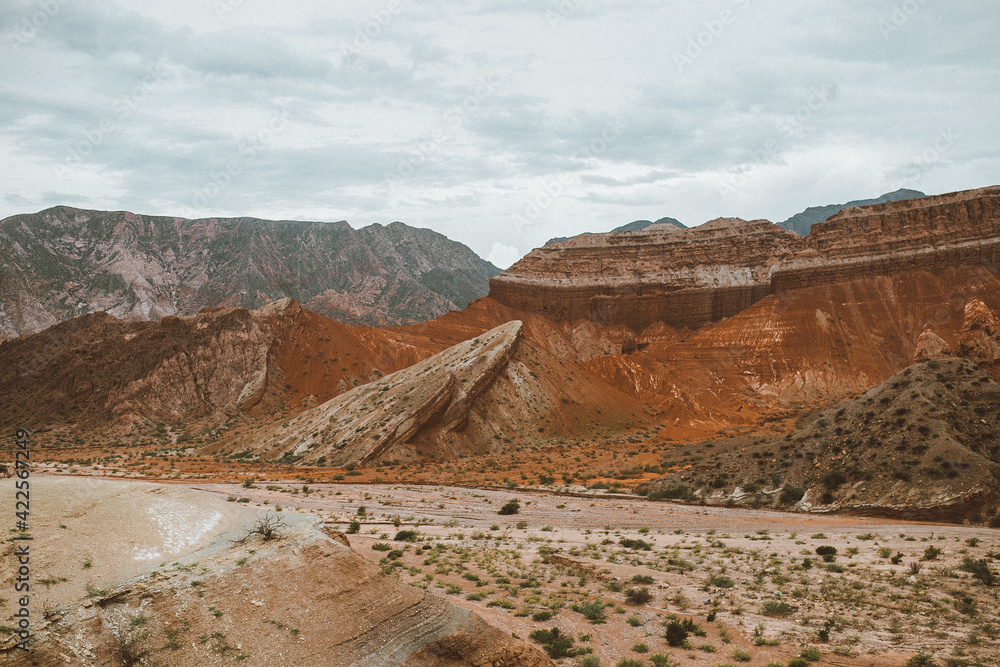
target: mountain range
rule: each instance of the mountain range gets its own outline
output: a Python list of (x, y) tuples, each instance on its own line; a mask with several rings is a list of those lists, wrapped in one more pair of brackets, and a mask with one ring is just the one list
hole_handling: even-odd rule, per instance
[(251, 218), (215, 218), (195, 219), (140, 215), (123, 211), (93, 211), (60, 206), (34, 214), (16, 215), (0, 221), (0, 246), (11, 249), (0, 260), (0, 336), (12, 337), (35, 332), (71, 317), (101, 311), (123, 318), (143, 320), (194, 314), (203, 308), (238, 306), (253, 309), (282, 298), (294, 298), (319, 313), (347, 323), (385, 326), (415, 322), (461, 308), (487, 292), (487, 280), (501, 271), (465, 246), (430, 230), (413, 228), (398, 222), (355, 230), (345, 222), (268, 221)]

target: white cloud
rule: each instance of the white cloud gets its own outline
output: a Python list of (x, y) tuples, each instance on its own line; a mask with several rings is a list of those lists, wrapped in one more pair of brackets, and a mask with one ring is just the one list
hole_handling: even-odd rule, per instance
[(501, 269), (507, 269), (521, 258), (522, 254), (517, 248), (497, 242), (494, 242), (491, 250), (485, 259)]

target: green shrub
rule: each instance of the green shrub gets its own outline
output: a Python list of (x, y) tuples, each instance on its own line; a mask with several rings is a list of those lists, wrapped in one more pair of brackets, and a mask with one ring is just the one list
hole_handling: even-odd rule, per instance
[(607, 621), (604, 614), (605, 603), (598, 601), (592, 601), (587, 603), (575, 604), (571, 608), (575, 611), (581, 614), (593, 624), (603, 623)]
[(906, 667), (937, 667), (938, 663), (935, 662), (933, 655), (921, 652), (911, 657), (906, 663)]
[(670, 646), (675, 647), (680, 647), (684, 645), (690, 632), (686, 628), (683, 622), (676, 620), (667, 622), (665, 629), (665, 638)]
[(680, 663), (673, 659), (667, 655), (658, 653), (650, 656), (649, 657), (650, 662), (656, 667), (680, 667)]
[(764, 603), (762, 613), (769, 616), (786, 617), (797, 611), (797, 608), (789, 605), (783, 601), (773, 600)]
[(787, 667), (810, 667), (810, 662), (805, 659), (800, 657), (796, 657), (789, 661)]
[(848, 481), (845, 473), (841, 469), (836, 469), (826, 473), (821, 479), (820, 483), (829, 490), (835, 490)]
[(513, 515), (518, 513), (520, 509), (520, 504), (515, 498), (506, 502), (497, 513), (500, 515)]
[(924, 555), (921, 560), (925, 561), (929, 561), (934, 560), (943, 553), (943, 550), (933, 546), (928, 546), (925, 550)]
[(958, 569), (970, 573), (977, 579), (987, 586), (994, 586), (996, 579), (985, 559), (981, 559), (977, 560), (970, 557), (965, 557)]
[(643, 661), (638, 659), (633, 659), (623, 658), (616, 663), (614, 667), (644, 667)]
[(653, 600), (653, 596), (645, 586), (640, 588), (630, 588), (625, 591), (625, 597), (628, 604), (637, 605), (643, 605)]
[(542, 610), (532, 614), (532, 620), (538, 622), (544, 622), (550, 620), (555, 614), (555, 612), (548, 610)]
[(361, 523), (355, 519), (354, 519), (349, 523), (346, 533), (349, 534), (356, 534), (360, 531)]
[(786, 505), (792, 505), (797, 503), (802, 499), (805, 494), (805, 488), (787, 484), (783, 486), (778, 499), (779, 504)]
[(724, 575), (715, 575), (710, 577), (708, 584), (714, 587), (727, 589), (735, 586), (734, 580)]
[(418, 533), (416, 530), (401, 530), (396, 533), (393, 541), (400, 541), (413, 542), (417, 541)]
[(734, 649), (732, 654), (734, 659), (739, 662), (748, 662), (752, 660), (752, 656), (747, 652), (741, 649)]
[(811, 662), (815, 662), (820, 661), (821, 657), (821, 652), (819, 648), (811, 646), (808, 646), (803, 648), (800, 654), (800, 657)]
[(649, 551), (653, 549), (653, 545), (641, 539), (637, 539), (621, 538), (618, 543), (628, 549)]

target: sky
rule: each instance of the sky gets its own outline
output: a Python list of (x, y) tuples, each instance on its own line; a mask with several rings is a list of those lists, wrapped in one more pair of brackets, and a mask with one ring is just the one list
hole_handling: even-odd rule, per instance
[(246, 216), (287, 220), (348, 221), (354, 228), (396, 221), (441, 232), (503, 268), (551, 237), (611, 229), (634, 220), (671, 216), (691, 227), (721, 216), (781, 221), (809, 206), (873, 197), (905, 186), (933, 194), (1000, 184), (1000, 5), (994, 0), (936, 0), (792, 2), (788, 0), (387, 0), (204, 0), (151, 2), (137, 0), (3, 0), (0, 14), (0, 217), (62, 205), (181, 217)]

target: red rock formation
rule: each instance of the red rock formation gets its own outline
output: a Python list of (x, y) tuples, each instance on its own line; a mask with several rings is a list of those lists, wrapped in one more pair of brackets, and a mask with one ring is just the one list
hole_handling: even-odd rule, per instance
[(806, 240), (766, 221), (718, 220), (686, 231), (670, 227), (636, 232), (587, 235), (535, 250), (491, 282), (490, 297), (504, 304), (563, 322), (583, 318), (607, 324), (624, 324), (638, 331), (658, 321), (676, 327), (698, 327), (736, 314), (770, 294), (914, 270), (936, 272), (960, 265), (986, 266), (995, 273), (1000, 265), (1000, 186), (938, 196), (845, 209), (824, 223), (817, 223)]

